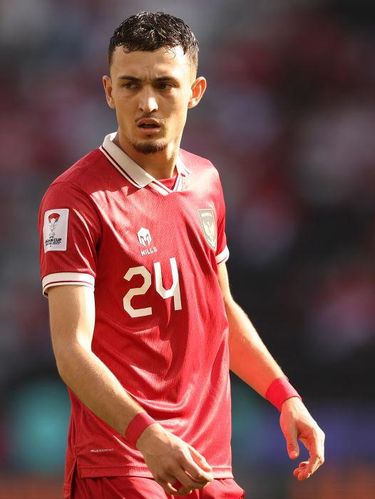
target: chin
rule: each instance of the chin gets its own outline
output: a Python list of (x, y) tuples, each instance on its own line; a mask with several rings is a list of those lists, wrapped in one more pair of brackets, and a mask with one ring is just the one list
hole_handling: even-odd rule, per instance
[(136, 142), (138, 143), (133, 143), (133, 146), (136, 151), (140, 153), (147, 154), (153, 154), (164, 151), (167, 147), (167, 143), (165, 142)]

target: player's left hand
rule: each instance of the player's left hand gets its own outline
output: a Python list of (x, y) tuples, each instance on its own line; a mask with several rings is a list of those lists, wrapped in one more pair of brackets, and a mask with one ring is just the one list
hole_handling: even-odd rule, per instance
[(296, 459), (299, 455), (300, 451), (298, 441), (299, 439), (308, 450), (309, 456), (308, 461), (303, 461), (299, 463), (298, 467), (294, 469), (293, 474), (298, 480), (304, 480), (310, 477), (324, 462), (324, 445), (325, 435), (316, 422), (312, 417), (303, 403), (298, 397), (294, 397), (285, 401), (282, 406), (280, 418), (280, 426), (286, 440), (288, 454), (291, 459)]

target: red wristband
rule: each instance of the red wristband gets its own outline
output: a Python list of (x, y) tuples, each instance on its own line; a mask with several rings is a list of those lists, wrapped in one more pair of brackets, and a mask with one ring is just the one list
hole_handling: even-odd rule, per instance
[(272, 404), (280, 411), (283, 403), (288, 399), (293, 397), (297, 397), (301, 399), (301, 397), (291, 384), (289, 382), (287, 377), (282, 377), (276, 379), (271, 383), (266, 392), (265, 397)]
[(128, 425), (125, 433), (125, 437), (128, 442), (134, 447), (136, 447), (137, 440), (146, 428), (152, 424), (157, 423), (148, 413), (144, 412), (136, 413), (136, 416), (132, 419)]

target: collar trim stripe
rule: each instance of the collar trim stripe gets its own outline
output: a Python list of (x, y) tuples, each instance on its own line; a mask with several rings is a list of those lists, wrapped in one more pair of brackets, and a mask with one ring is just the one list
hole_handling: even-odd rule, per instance
[(181, 175), (178, 175), (178, 176), (175, 183), (173, 190), (173, 192), (180, 192), (183, 184), (182, 180)]
[(149, 174), (135, 162), (119, 147), (113, 142), (117, 132), (113, 132), (105, 137), (103, 143), (99, 148), (101, 151), (117, 170), (135, 186), (141, 188), (148, 186), (153, 187), (156, 191), (164, 194), (165, 195), (174, 192), (178, 192), (182, 190), (184, 185), (181, 176), (189, 175), (191, 172), (185, 165), (180, 156), (178, 156), (176, 162), (177, 176), (175, 184), (172, 189), (170, 189)]
[[(168, 193), (170, 193), (174, 191), (176, 189), (171, 189), (165, 185), (161, 182), (156, 179), (153, 182), (154, 187), (156, 185), (158, 186)], [(178, 180), (180, 178), (180, 174), (178, 172), (177, 178), (175, 182), (174, 188), (175, 187)]]
[(100, 146), (99, 148), (102, 152), (112, 164), (119, 172), (121, 174), (131, 183), (135, 186), (139, 188), (140, 187), (124, 170), (116, 161), (104, 147), (105, 146)]
[(150, 186), (151, 188), (164, 196), (166, 196), (171, 193), (171, 191), (161, 184), (154, 182), (150, 184)]

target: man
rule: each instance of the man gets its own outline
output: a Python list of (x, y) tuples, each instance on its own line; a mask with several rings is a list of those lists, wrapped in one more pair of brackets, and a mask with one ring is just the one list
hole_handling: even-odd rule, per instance
[(198, 104), (206, 89), (206, 79), (197, 76), (198, 44), (190, 29), (182, 20), (166, 14), (142, 12), (125, 20), (114, 33), (109, 45), (109, 75), (102, 78), (108, 105), (116, 111), (118, 130), (104, 139), (103, 145), (80, 160), (52, 183), (42, 201), (40, 212), (42, 282), (44, 294), (48, 295), (52, 341), (59, 373), (69, 389), (72, 404), (65, 477), (65, 498), (161, 498), (192, 493), (195, 498), (244, 498), (242, 489), (234, 482), (231, 467), (230, 440), (231, 434), (229, 368), (281, 410), (280, 420), (290, 458), (296, 458), (299, 452), (297, 437), (309, 450), (309, 459), (296, 467), (294, 474), (300, 480), (308, 478), (323, 462), (323, 434), (253, 328), (248, 318), (231, 297), (225, 263), (228, 257), (225, 234), (225, 208), (218, 174), (210, 162), (179, 148), (188, 110)]

